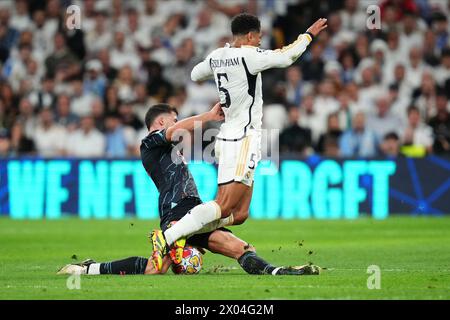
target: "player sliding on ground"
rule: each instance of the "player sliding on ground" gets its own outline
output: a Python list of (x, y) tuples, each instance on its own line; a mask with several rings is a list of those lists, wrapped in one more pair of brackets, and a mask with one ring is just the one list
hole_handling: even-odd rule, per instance
[[(160, 192), (159, 202), (160, 225), (162, 230), (170, 229), (174, 223), (187, 215), (191, 209), (202, 203), (198, 194), (195, 182), (182, 156), (177, 150), (172, 142), (172, 138), (177, 130), (193, 130), (195, 122), (219, 121), (224, 118), (220, 107), (217, 103), (209, 112), (177, 122), (177, 113), (175, 109), (166, 104), (158, 104), (151, 107), (144, 118), (150, 133), (142, 142), (141, 149), (141, 156), (144, 167)], [(216, 223), (212, 223), (205, 226), (195, 234), (187, 239), (188, 244), (195, 247), (205, 248), (213, 252), (218, 253), (237, 260), (245, 271), (252, 274), (294, 275), (319, 274), (320, 267), (312, 265), (307, 265), (299, 267), (274, 267), (256, 255), (254, 248), (247, 243), (233, 235), (230, 231), (224, 228), (216, 231)], [(168, 249), (161, 230), (154, 230), (151, 235), (153, 246), (153, 252), (151, 258), (133, 257), (106, 263), (95, 263), (92, 259), (79, 264), (71, 264), (64, 267), (58, 272), (61, 274), (70, 274), (74, 273), (89, 274), (150, 274), (165, 273), (172, 262), (179, 264), (182, 258), (176, 255), (177, 244), (172, 250)], [(183, 250), (184, 241), (181, 245)]]
[(291, 44), (279, 50), (259, 50), (261, 35), (260, 21), (257, 17), (247, 14), (241, 14), (232, 19), (231, 26), (233, 37), (233, 43), (210, 53), (205, 60), (193, 68), (191, 76), (193, 81), (201, 81), (214, 77), (219, 92), (221, 108), (225, 116), (225, 120), (216, 139), (215, 152), (218, 159), (218, 183), (219, 187), (217, 199), (197, 206), (175, 225), (165, 231), (164, 235), (169, 246), (178, 241), (182, 243), (184, 237), (191, 234), (212, 223), (217, 227), (234, 224), (241, 224), (247, 219), (253, 190), (253, 178), (255, 169), (261, 157), (261, 138), (262, 108), (263, 104), (261, 72), (271, 68), (287, 67), (294, 63), (305, 50), (312, 40), (326, 27), (326, 19), (319, 19)]
[[(254, 248), (232, 234), (229, 230), (223, 229), (195, 235), (187, 239), (188, 245), (207, 249), (211, 251), (237, 260), (240, 265), (247, 273), (261, 275), (265, 274), (272, 275), (318, 275), (320, 272), (320, 268), (314, 265), (308, 265), (297, 267), (275, 267), (264, 260), (257, 255)], [(107, 274), (130, 275), (143, 274), (150, 275), (166, 273), (172, 263), (172, 261), (167, 254), (163, 259), (161, 269), (157, 269), (153, 263), (154, 260), (136, 256), (109, 262), (97, 263), (96, 261), (89, 259), (79, 263), (66, 265), (58, 271), (58, 274), (81, 274), (94, 275)]]

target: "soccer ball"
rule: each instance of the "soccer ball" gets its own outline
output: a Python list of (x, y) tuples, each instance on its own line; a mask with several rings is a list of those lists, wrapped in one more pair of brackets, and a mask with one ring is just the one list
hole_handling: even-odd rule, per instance
[(203, 262), (202, 255), (199, 250), (195, 248), (190, 246), (186, 246), (183, 251), (183, 256), (181, 264), (172, 264), (172, 271), (176, 274), (197, 274), (201, 271)]

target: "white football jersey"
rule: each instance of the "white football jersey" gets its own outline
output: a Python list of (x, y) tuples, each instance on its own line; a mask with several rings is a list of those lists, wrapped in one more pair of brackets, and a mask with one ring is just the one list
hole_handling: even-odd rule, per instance
[(263, 100), (262, 95), (262, 81), (260, 72), (272, 68), (290, 67), (306, 49), (312, 39), (309, 34), (301, 34), (295, 42), (281, 49), (275, 50), (264, 50), (250, 46), (232, 47), (228, 45), (217, 49), (210, 53), (205, 60), (194, 67), (190, 77), (194, 81), (202, 81), (214, 77), (225, 117), (225, 121), (220, 128), (219, 139), (231, 140), (244, 138), (249, 128), (261, 129)]

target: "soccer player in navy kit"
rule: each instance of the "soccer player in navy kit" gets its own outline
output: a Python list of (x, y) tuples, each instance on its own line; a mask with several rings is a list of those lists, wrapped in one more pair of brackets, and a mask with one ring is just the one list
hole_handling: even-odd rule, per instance
[[(149, 133), (142, 141), (141, 148), (141, 155), (143, 166), (155, 184), (160, 193), (159, 202), (160, 225), (162, 230), (169, 228), (173, 223), (188, 214), (191, 209), (202, 203), (199, 196), (195, 182), (182, 156), (177, 150), (172, 140), (177, 130), (193, 130), (195, 122), (219, 121), (223, 119), (220, 104), (216, 104), (209, 112), (177, 122), (177, 111), (167, 104), (158, 104), (151, 107), (147, 113), (145, 120)], [(195, 247), (204, 248), (237, 260), (243, 269), (250, 274), (299, 275), (319, 274), (320, 268), (313, 265), (308, 265), (297, 267), (276, 267), (268, 263), (256, 254), (254, 247), (235, 236), (228, 230), (222, 227), (216, 230), (216, 222), (204, 226), (201, 230), (187, 238), (186, 243)], [(176, 248), (168, 249), (161, 230), (154, 230), (151, 236), (153, 247), (153, 253), (150, 259), (142, 257), (130, 257), (125, 259), (102, 263), (97, 263), (91, 259), (78, 264), (68, 264), (60, 270), (58, 274), (73, 274), (73, 273), (94, 275), (101, 274), (156, 274), (165, 273), (172, 262), (181, 263), (181, 257), (176, 257)], [(184, 242), (179, 245), (184, 249)]]

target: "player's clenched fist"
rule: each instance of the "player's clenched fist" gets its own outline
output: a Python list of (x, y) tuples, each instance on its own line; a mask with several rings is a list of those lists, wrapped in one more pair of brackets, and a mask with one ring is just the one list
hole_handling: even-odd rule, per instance
[(307, 32), (311, 33), (314, 37), (316, 36), (323, 30), (327, 27), (327, 19), (323, 18), (320, 18), (310, 26), (307, 30)]
[(220, 121), (224, 120), (224, 115), (220, 102), (216, 103), (213, 108), (209, 111), (210, 121)]

